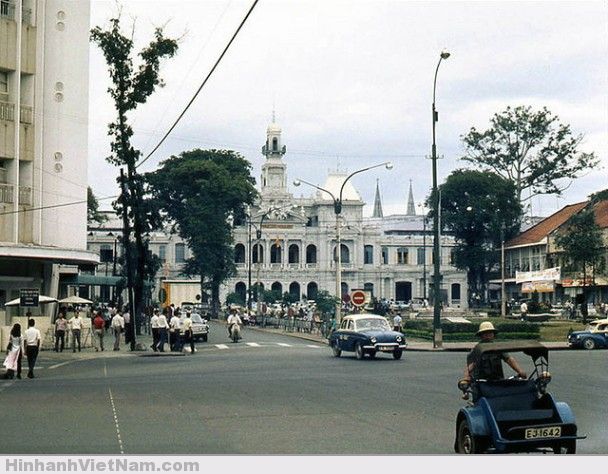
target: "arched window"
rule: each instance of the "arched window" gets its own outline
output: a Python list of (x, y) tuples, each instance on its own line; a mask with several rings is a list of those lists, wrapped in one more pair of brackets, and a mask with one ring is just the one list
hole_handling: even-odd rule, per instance
[(243, 282), (238, 282), (235, 286), (235, 293), (239, 295), (240, 298), (243, 303), (246, 303), (246, 295), (247, 291), (246, 290), (247, 288), (245, 283)]
[(301, 295), (300, 292), (300, 284), (296, 282), (292, 282), (289, 287), (289, 293), (297, 297), (299, 301)]
[(234, 259), (235, 263), (240, 264), (246, 263), (245, 262), (245, 246), (242, 244), (237, 244), (235, 247)]
[(454, 300), (460, 300), (461, 298), (461, 285), (457, 283), (455, 283), (451, 285), (451, 299)]
[(299, 246), (295, 244), (289, 245), (288, 263), (292, 263), (295, 264), (299, 263)]
[(341, 284), (341, 294), (343, 295), (347, 295), (349, 292), (349, 287), (347, 283), (343, 282)]
[(280, 293), (282, 296), (283, 291), (282, 290), (282, 284), (279, 282), (274, 282), (271, 286), (271, 291), (276, 291)]
[(371, 245), (365, 245), (364, 248), (364, 264), (373, 264), (373, 246)]
[(270, 256), (271, 258), (270, 263), (281, 263), (282, 259), (281, 254), (281, 246), (274, 243), (271, 247), (271, 252)]
[[(350, 253), (349, 249), (345, 244), (341, 244), (341, 263), (350, 263)], [(334, 247), (334, 261), (337, 261), (336, 247)]]
[(306, 263), (311, 264), (316, 264), (317, 262), (317, 250), (316, 246), (311, 244), (307, 246), (306, 251)]
[(374, 285), (374, 284), (369, 282), (364, 284), (364, 291), (369, 292), (373, 297)]
[(263, 263), (264, 261), (264, 250), (262, 245), (260, 244), (256, 244), (253, 246), (252, 253), (252, 262), (255, 263)]
[(278, 139), (277, 137), (273, 137), (272, 142), (272, 151), (278, 151)]
[(318, 287), (317, 283), (313, 282), (310, 282), (307, 286), (307, 297), (310, 301), (311, 300), (315, 298), (318, 292)]

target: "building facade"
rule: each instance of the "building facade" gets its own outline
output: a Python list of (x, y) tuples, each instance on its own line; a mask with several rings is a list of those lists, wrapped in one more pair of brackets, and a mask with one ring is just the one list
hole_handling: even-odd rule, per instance
[[(86, 250), (88, 123), (89, 32), (90, 2), (86, 0), (76, 2), (63, 0), (0, 0), (0, 161), (0, 313), (4, 308), (4, 303), (18, 297), (21, 288), (36, 288), (40, 293), (56, 298), (66, 296), (59, 293), (61, 278), (66, 275), (79, 273), (79, 266), (96, 264), (98, 257)], [(3, 311), (0, 316), (8, 325), (7, 316)]]
[[(337, 247), (340, 240), (341, 295), (349, 295), (356, 289), (366, 290), (377, 300), (409, 301), (417, 299), (431, 299), (433, 294), (432, 275), (432, 227), (424, 216), (416, 214), (411, 186), (405, 214), (384, 217), (378, 185), (372, 218), (363, 216), (364, 202), (344, 171), (338, 170), (330, 172), (324, 184), (309, 197), (294, 197), (287, 189), (287, 168), (283, 158), (287, 147), (283, 145), (281, 128), (274, 121), (267, 129), (266, 143), (261, 150), (266, 159), (261, 170), (259, 203), (250, 209), (248, 220), (234, 226), (236, 276), (226, 282), (221, 294), (238, 293), (243, 301), (247, 301), (250, 288), (254, 287), (291, 293), (299, 299), (311, 298), (316, 291), (324, 290), (337, 295)], [(445, 306), (467, 308), (467, 274), (450, 265), (454, 239), (448, 234), (441, 236), (441, 295)], [(339, 196), (342, 188), (341, 212), (337, 216), (334, 196)]]

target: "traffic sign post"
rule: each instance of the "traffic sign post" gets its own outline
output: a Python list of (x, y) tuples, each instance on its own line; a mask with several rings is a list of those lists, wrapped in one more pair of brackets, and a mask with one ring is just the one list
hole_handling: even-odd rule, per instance
[(351, 300), (354, 305), (358, 307), (359, 307), (363, 306), (366, 302), (367, 298), (365, 292), (360, 290), (356, 290), (352, 293), (351, 298)]

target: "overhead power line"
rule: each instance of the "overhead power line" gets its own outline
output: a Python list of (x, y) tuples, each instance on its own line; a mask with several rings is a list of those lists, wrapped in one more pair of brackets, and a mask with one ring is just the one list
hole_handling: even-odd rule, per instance
[(254, 0), (252, 5), (221, 54), (208, 74), (192, 98), (170, 128), (150, 153), (135, 166), (137, 168), (146, 162), (161, 146), (184, 116), (216, 69), (244, 25), (257, 4), (260, 0)]

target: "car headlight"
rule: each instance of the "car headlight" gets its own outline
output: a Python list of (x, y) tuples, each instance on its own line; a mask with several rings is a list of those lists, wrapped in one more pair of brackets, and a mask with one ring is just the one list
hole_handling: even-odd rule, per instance
[(396, 339), (396, 341), (400, 343), (401, 341), (402, 343), (402, 338), (401, 336), (397, 336)]
[(371, 337), (371, 343), (375, 344), (377, 342), (377, 338), (375, 337)]

